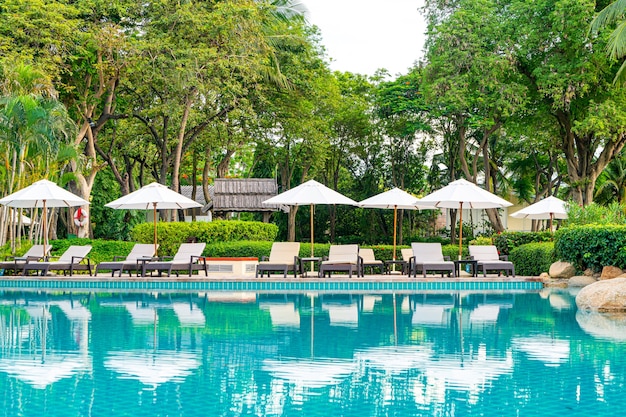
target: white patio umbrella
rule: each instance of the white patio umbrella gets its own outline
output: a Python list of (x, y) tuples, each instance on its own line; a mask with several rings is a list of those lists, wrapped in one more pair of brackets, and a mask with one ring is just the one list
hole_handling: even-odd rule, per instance
[(499, 208), (511, 206), (511, 203), (468, 181), (464, 179), (459, 179), (436, 191), (418, 200), (418, 204), (433, 205), (437, 208), (451, 208), (460, 210), (459, 256), (460, 260), (462, 255), (462, 229), (463, 223), (462, 212), (462, 208), (478, 209)]
[(200, 204), (178, 193), (159, 183), (153, 182), (127, 195), (106, 204), (105, 207), (116, 209), (122, 209), (153, 210), (154, 226), (154, 235), (155, 255), (157, 251), (157, 210), (162, 209), (185, 209), (202, 207)]
[(564, 201), (554, 196), (550, 196), (537, 202), (510, 215), (510, 217), (524, 219), (522, 218), (535, 219), (549, 219), (549, 225), (551, 232), (554, 219), (567, 219), (567, 213)]
[(310, 205), (311, 251), (311, 257), (314, 257), (314, 226), (313, 222), (314, 210), (314, 206), (319, 204), (332, 205), (336, 204), (355, 205), (359, 205), (355, 201), (337, 192), (314, 180), (310, 180), (302, 184), (262, 202), (262, 204), (278, 204), (294, 206), (306, 205)]
[(42, 226), (44, 253), (46, 253), (47, 235), (47, 208), (54, 207), (70, 207), (88, 205), (89, 202), (74, 194), (60, 187), (53, 182), (46, 180), (40, 180), (18, 191), (0, 199), (0, 204), (10, 207), (17, 208), (43, 208), (43, 213), (42, 218), (43, 222)]
[(427, 207), (423, 205), (418, 207), (418, 198), (398, 188), (394, 188), (387, 191), (376, 195), (359, 202), (359, 207), (369, 208), (394, 209), (393, 247), (393, 260), (396, 261), (396, 247), (397, 213), (397, 209), (407, 209), (411, 210), (424, 209), (433, 209), (434, 206)]

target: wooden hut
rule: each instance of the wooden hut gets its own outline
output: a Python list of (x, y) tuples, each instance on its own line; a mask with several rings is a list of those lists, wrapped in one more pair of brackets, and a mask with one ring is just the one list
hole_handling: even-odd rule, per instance
[(210, 202), (203, 207), (202, 211), (206, 211), (211, 210), (215, 216), (224, 216), (228, 213), (239, 212), (263, 212), (263, 221), (268, 222), (271, 213), (280, 210), (288, 212), (289, 206), (269, 205), (264, 205), (262, 202), (276, 195), (278, 191), (278, 186), (276, 180), (271, 178), (247, 178), (243, 179), (225, 178), (218, 178), (214, 180), (213, 191)]

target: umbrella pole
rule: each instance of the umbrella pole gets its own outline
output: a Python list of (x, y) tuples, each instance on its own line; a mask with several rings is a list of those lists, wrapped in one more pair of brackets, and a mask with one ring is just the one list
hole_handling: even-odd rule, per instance
[(153, 204), (153, 219), (154, 229), (153, 233), (154, 241), (154, 256), (157, 256), (157, 208), (157, 204), (155, 201)]
[[(310, 230), (311, 252), (311, 258), (315, 257), (314, 256), (314, 205), (310, 203)], [(310, 265), (310, 270), (313, 275), (314, 269), (314, 262), (312, 259)]]
[(458, 259), (461, 260), (462, 258), (462, 250), (463, 230), (463, 214), (462, 210), (463, 208), (463, 204), (464, 203), (460, 202), (460, 209), (459, 207), (460, 215), (460, 219), (459, 240), (459, 250)]
[(47, 239), (47, 215), (46, 204), (46, 200), (43, 200), (43, 211), (42, 218), (43, 222), (42, 229), (43, 234), (42, 238), (43, 244), (43, 250), (44, 258), (46, 261), (46, 257), (47, 251), (46, 253)]
[(550, 217), (549, 222), (550, 232), (553, 232), (553, 213), (550, 213)]
[(394, 208), (394, 227), (393, 234), (394, 232), (393, 239), (393, 261), (397, 260), (396, 259), (396, 240), (397, 220), (397, 205), (395, 205)]

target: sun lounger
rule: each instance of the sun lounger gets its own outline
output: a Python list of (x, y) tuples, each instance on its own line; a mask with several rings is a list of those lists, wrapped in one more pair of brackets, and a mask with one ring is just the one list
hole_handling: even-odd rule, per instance
[(152, 261), (145, 264), (143, 272), (154, 271), (158, 271), (160, 277), (166, 270), (169, 277), (173, 270), (178, 277), (180, 271), (186, 271), (191, 276), (194, 271), (204, 270), (206, 277), (208, 273), (206, 262), (202, 257), (202, 253), (206, 247), (206, 243), (185, 243), (181, 244), (177, 252), (171, 260), (164, 260)]
[(507, 276), (511, 273), (514, 278), (515, 274), (514, 264), (507, 259), (506, 255), (499, 256), (497, 248), (493, 245), (483, 246), (473, 245), (469, 245), (469, 253), (471, 258), (477, 261), (477, 270), (483, 272), (483, 276), (486, 276), (486, 271), (497, 271), (499, 276), (503, 270)]
[(360, 273), (364, 276), (365, 268), (370, 268), (370, 273), (371, 271), (372, 275), (377, 268), (382, 275), (385, 271), (385, 262), (376, 259), (373, 249), (369, 248), (360, 248), (359, 251), (359, 255), (362, 259), (362, 266), (364, 270)]
[(428, 243), (414, 242), (412, 245), (413, 255), (410, 261), (410, 270), (415, 278), (417, 275), (418, 271), (422, 273), (425, 278), (428, 271), (441, 272), (442, 278), (445, 272), (449, 275), (455, 276), (455, 267), (454, 262), (443, 256), (441, 244), (439, 243)]
[(268, 278), (271, 272), (282, 272), (286, 279), (288, 271), (293, 271), (294, 277), (296, 276), (298, 270), (299, 260), (300, 242), (273, 242), (269, 257), (269, 258), (263, 257), (256, 267), (256, 277), (267, 272)]
[(15, 257), (11, 257), (0, 263), (0, 269), (5, 270), (5, 276), (7, 271), (12, 271), (15, 275), (23, 273), (24, 265), (28, 262), (35, 262), (45, 258), (49, 256), (51, 247), (49, 244), (46, 248), (46, 253), (44, 253), (44, 245), (33, 245), (24, 255)]
[(359, 255), (359, 246), (355, 244), (350, 245), (331, 245), (330, 248), (328, 257), (322, 261), (320, 266), (319, 277), (324, 277), (327, 273), (329, 277), (332, 272), (347, 272), (350, 279), (355, 272), (359, 277), (363, 272), (362, 259)]
[(155, 248), (154, 244), (135, 244), (131, 251), (125, 259), (121, 260), (123, 257), (119, 256), (115, 256), (112, 262), (102, 262), (97, 265), (95, 273), (97, 274), (99, 270), (111, 270), (111, 276), (114, 276), (114, 273), (119, 271), (120, 278), (124, 270), (128, 272), (130, 276), (133, 271), (140, 272), (143, 266), (155, 256)]
[(89, 275), (92, 275), (91, 263), (87, 256), (93, 247), (89, 245), (78, 246), (80, 245), (72, 245), (55, 261), (31, 262), (27, 262), (24, 266), (24, 275), (29, 275), (31, 271), (39, 271), (42, 276), (49, 275), (49, 270), (62, 271), (65, 276), (68, 272), (71, 277), (76, 270), (84, 270), (89, 272)]

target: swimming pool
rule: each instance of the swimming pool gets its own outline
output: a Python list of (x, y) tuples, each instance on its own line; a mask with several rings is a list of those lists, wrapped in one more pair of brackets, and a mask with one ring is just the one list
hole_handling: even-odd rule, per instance
[(0, 296), (0, 376), (1, 404), (5, 416), (449, 416), (581, 416), (618, 414), (626, 405), (626, 324), (618, 317), (577, 313), (572, 292), (546, 289), (526, 291), (436, 291), (385, 293), (295, 293), (223, 291), (173, 293), (4, 291)]

